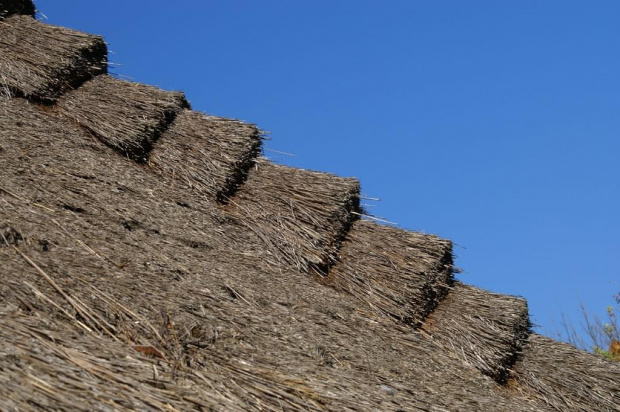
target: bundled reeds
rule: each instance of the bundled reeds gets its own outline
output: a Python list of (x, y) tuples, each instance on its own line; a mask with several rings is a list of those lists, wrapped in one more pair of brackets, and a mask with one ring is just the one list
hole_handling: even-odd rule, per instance
[(347, 292), (369, 305), (372, 309), (380, 314), (392, 317), (403, 323), (417, 327), (434, 308), (446, 292), (452, 280), (452, 242), (435, 236), (411, 232), (391, 227), (379, 225), (369, 221), (359, 220), (353, 224), (339, 252), (339, 261), (333, 266), (324, 282), (341, 291)]
[(101, 37), (40, 23), (31, 17), (15, 15), (0, 21), (0, 89), (6, 94), (26, 97), (46, 102), (53, 101), (66, 91), (78, 86), (85, 81), (100, 73), (105, 73), (107, 69), (107, 48)]
[[(224, 209), (197, 193), (168, 185), (146, 167), (127, 161), (73, 123), (18, 98), (0, 101), (0, 227), (13, 239), (0, 249), (0, 302), (20, 309), (10, 320), (27, 326), (33, 322), (54, 320), (48, 328), (35, 324), (58, 341), (59, 357), (41, 348), (38, 341), (17, 343), (22, 357), (42, 355), (32, 374), (51, 384), (51, 391), (35, 390), (42, 405), (106, 405), (103, 396), (118, 400), (118, 409), (141, 409), (133, 394), (144, 391), (144, 400), (165, 401), (179, 410), (198, 408), (221, 410), (443, 410), (531, 411), (532, 404), (497, 389), (497, 385), (447, 351), (442, 351), (418, 332), (384, 317), (375, 316), (357, 299), (320, 284), (287, 264), (270, 259), (266, 242), (232, 211), (234, 203)], [(28, 410), (31, 389), (12, 388), (11, 399), (22, 410)], [(335, 178), (298, 170), (299, 178), (310, 175), (311, 182)], [(314, 186), (319, 200), (322, 186), (303, 185), (309, 203)], [(10, 343), (28, 338), (25, 333), (10, 339), (3, 330), (0, 337)], [(13, 380), (27, 375), (29, 368), (6, 374)], [(66, 349), (83, 367), (75, 367), (62, 352)], [(74, 386), (71, 376), (79, 376), (88, 388)], [(128, 362), (126, 380), (119, 370), (123, 360)], [(277, 173), (273, 186), (281, 186), (285, 175)], [(113, 391), (118, 389), (126, 398), (123, 405)], [(88, 400), (96, 390), (103, 395), (94, 402)], [(249, 190), (251, 176), (241, 189)], [(109, 379), (96, 375), (110, 371)], [(63, 399), (63, 393), (71, 394), (71, 399)], [(98, 345), (90, 344), (91, 334)], [(286, 223), (293, 227), (294, 217)]]
[(485, 374), (503, 384), (509, 377), (510, 371), (521, 351), (525, 340), (528, 336), (530, 327), (527, 304), (524, 299), (489, 292), (456, 282), (452, 289), (429, 317), (422, 327), (432, 338), (435, 343), (444, 348), (453, 352)]
[(254, 125), (231, 119), (211, 116), (185, 109), (176, 118), (174, 122), (155, 144), (148, 162), (169, 184), (191, 190), (225, 203), (244, 179), (260, 150), (263, 133)]
[(527, 341), (521, 358), (515, 366), (516, 376), (515, 383), (517, 388), (525, 397), (537, 399), (558, 411), (620, 411), (620, 363), (599, 357), (578, 349), (568, 344), (559, 342), (533, 333)]
[(63, 115), (72, 119), (87, 129), (109, 146), (138, 162), (145, 162), (154, 143), (182, 109), (189, 107), (183, 93), (164, 91), (155, 87), (116, 79), (105, 74), (87, 82), (58, 101), (58, 107)]
[(352, 223), (359, 215), (359, 182), (354, 179), (337, 177), (333, 175), (272, 164), (266, 160), (260, 160), (250, 172), (246, 183), (241, 187), (231, 203), (230, 211), (240, 219), (247, 227), (263, 240), (270, 251), (279, 259), (303, 272), (312, 272), (322, 276), (335, 261), (340, 243)]
[(13, 14), (18, 14), (34, 16), (35, 11), (35, 7), (32, 0), (0, 0), (0, 19), (3, 17), (9, 16)]

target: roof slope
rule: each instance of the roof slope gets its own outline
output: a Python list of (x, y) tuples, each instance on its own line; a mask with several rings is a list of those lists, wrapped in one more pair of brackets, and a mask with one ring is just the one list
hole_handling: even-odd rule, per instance
[[(617, 365), (529, 334), (525, 301), (453, 283), (450, 241), (359, 220), (359, 184), (356, 180), (277, 165), (259, 157), (261, 133), (255, 126), (191, 111), (183, 95), (114, 79), (105, 74), (106, 55), (90, 53), (99, 37), (70, 32), (79, 42), (67, 41), (67, 30), (50, 27), (25, 16), (9, 16), (0, 25), (0, 85), (9, 92), (0, 102), (0, 274), (0, 409), (19, 410), (444, 410), (617, 410)], [(0, 10), (29, 12), (30, 2), (0, 2)], [(1, 34), (19, 32), (27, 40), (18, 46)], [(49, 55), (38, 65), (26, 59), (40, 51)], [(41, 32), (48, 36), (48, 44), (37, 44)], [(59, 46), (55, 61), (47, 45)]]

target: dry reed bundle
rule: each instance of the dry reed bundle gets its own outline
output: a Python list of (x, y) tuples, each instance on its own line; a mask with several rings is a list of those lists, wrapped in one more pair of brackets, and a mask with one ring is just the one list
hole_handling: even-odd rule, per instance
[(373, 222), (360, 220), (353, 224), (340, 250), (338, 263), (333, 266), (324, 282), (333, 286), (338, 290), (347, 292), (369, 305), (378, 313), (392, 317), (403, 323), (417, 327), (435, 307), (440, 299), (444, 296), (452, 280), (452, 245), (450, 241), (434, 236), (411, 232), (391, 227), (379, 225)]
[(74, 120), (87, 129), (108, 145), (134, 160), (141, 162), (146, 160), (153, 144), (183, 108), (190, 107), (182, 93), (164, 91), (155, 87), (124, 81), (104, 75), (87, 82), (58, 101), (58, 106), (62, 114)]
[(516, 387), (525, 397), (538, 399), (558, 411), (620, 411), (620, 364), (588, 353), (578, 349), (568, 344), (559, 342), (536, 334), (532, 334), (526, 344), (524, 349), (522, 358), (515, 364)]
[(254, 160), (259, 155), (263, 133), (254, 125), (235, 120), (210, 116), (197, 112), (186, 110), (177, 116), (174, 122), (156, 143), (149, 158), (149, 164), (170, 184), (189, 189), (224, 203), (234, 192), (245, 177)]
[[(447, 351), (441, 351), (429, 340), (412, 329), (373, 314), (357, 300), (318, 283), (289, 266), (270, 261), (264, 240), (226, 210), (190, 191), (170, 187), (147, 169), (123, 158), (81, 128), (20, 98), (0, 101), (0, 221), (3, 233), (11, 233), (14, 240), (0, 249), (0, 301), (34, 315), (97, 336), (98, 347), (85, 346), (83, 357), (102, 368), (109, 368), (105, 356), (96, 358), (90, 351), (117, 353), (119, 342), (128, 344), (131, 358), (150, 357), (171, 369), (156, 369), (161, 376), (170, 371), (170, 405), (189, 388), (196, 394), (181, 409), (217, 402), (215, 410), (433, 410), (487, 410), (492, 411), (545, 409), (538, 404), (516, 399)], [(27, 410), (27, 393), (14, 391), (14, 403)], [(52, 325), (64, 345), (75, 333)], [(91, 392), (69, 389), (73, 399), (85, 403)], [(93, 382), (93, 389), (106, 394), (106, 381)], [(66, 374), (59, 370), (60, 378), (80, 372), (70, 368)], [(144, 383), (127, 381), (128, 390)]]
[(245, 185), (240, 188), (232, 203), (231, 212), (235, 215), (251, 230), (259, 236), (276, 256), (303, 272), (312, 272), (323, 276), (335, 261), (339, 245), (351, 224), (359, 215), (359, 182), (354, 179), (337, 177), (333, 175), (276, 165), (261, 159), (250, 172)]
[(489, 292), (457, 282), (445, 298), (427, 320), (422, 329), (430, 334), (434, 342), (462, 357), (465, 361), (499, 382), (504, 383), (509, 376), (509, 372), (520, 353), (524, 342), (529, 333), (529, 321), (527, 304), (524, 299)]
[(16, 15), (0, 21), (0, 88), (6, 94), (26, 97), (47, 102), (52, 101), (68, 90), (78, 86), (86, 80), (107, 70), (107, 48), (101, 37), (41, 23), (29, 16), (20, 16)]
[(34, 16), (35, 12), (35, 7), (32, 0), (0, 0), (0, 18), (12, 15), (13, 14), (18, 14)]

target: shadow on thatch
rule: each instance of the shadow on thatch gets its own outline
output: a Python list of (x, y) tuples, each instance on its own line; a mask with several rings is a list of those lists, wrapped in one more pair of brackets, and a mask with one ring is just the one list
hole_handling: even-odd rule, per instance
[(0, 18), (16, 14), (28, 15), (33, 17), (35, 13), (35, 7), (31, 0), (3, 0), (0, 4)]

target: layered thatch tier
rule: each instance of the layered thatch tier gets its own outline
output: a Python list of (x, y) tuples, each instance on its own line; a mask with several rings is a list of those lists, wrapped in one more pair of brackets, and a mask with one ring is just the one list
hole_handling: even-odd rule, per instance
[(18, 14), (34, 16), (35, 11), (35, 7), (32, 0), (0, 0), (0, 18), (8, 16), (15, 14)]
[(522, 359), (515, 364), (516, 388), (528, 398), (536, 398), (559, 411), (620, 411), (620, 363), (607, 360), (577, 349), (571, 345), (559, 342), (533, 333), (527, 342), (523, 351)]
[(349, 293), (367, 304), (378, 313), (392, 317), (404, 323), (417, 327), (435, 307), (440, 299), (444, 296), (452, 280), (452, 242), (437, 237), (380, 225), (373, 222), (360, 220), (355, 222), (348, 233), (339, 253), (339, 261), (330, 271), (324, 282), (333, 286), (338, 290)]
[(85, 83), (80, 88), (65, 95), (57, 103), (62, 114), (76, 121), (108, 145), (125, 155), (139, 162), (145, 161), (154, 143), (182, 109), (189, 107), (183, 93), (164, 91), (155, 87), (124, 81), (103, 75)]
[(507, 380), (510, 371), (522, 348), (523, 344), (529, 333), (529, 321), (527, 304), (524, 299), (489, 292), (456, 282), (452, 289), (429, 317), (422, 327), (432, 338), (437, 345), (456, 354), (485, 374), (503, 383)]
[(100, 73), (105, 73), (107, 69), (107, 50), (102, 38), (71, 30), (41, 23), (29, 16), (15, 15), (3, 20), (0, 25), (0, 93), (26, 97), (47, 102), (52, 101), (68, 90), (78, 86), (85, 81)]
[[(22, 410), (36, 409), (27, 402), (34, 399), (41, 405), (75, 407), (109, 393), (122, 409), (154, 409), (164, 395), (171, 406), (184, 411), (203, 404), (216, 410), (324, 410), (345, 411), (376, 410), (454, 410), (525, 411), (540, 405), (516, 398), (448, 352), (439, 351), (425, 336), (385, 318), (368, 316), (368, 308), (352, 297), (320, 284), (287, 265), (271, 262), (263, 240), (211, 200), (188, 190), (172, 188), (147, 168), (124, 159), (80, 128), (21, 99), (0, 100), (0, 164), (0, 233), (11, 239), (0, 250), (0, 301), (20, 312), (3, 317), (1, 339), (16, 347), (13, 358), (2, 359), (0, 376), (37, 382), (38, 388), (12, 386), (11, 401)], [(32, 341), (17, 343), (35, 328), (42, 330)], [(120, 358), (128, 370), (118, 376)], [(138, 400), (132, 388), (145, 392)], [(150, 376), (154, 388), (144, 388)], [(4, 332), (14, 328), (20, 336)], [(319, 183), (328, 178), (319, 174)]]
[(335, 261), (339, 245), (351, 224), (359, 215), (359, 182), (353, 179), (272, 164), (266, 160), (259, 160), (251, 171), (245, 184), (241, 187), (231, 203), (230, 211), (242, 221), (248, 228), (260, 237), (277, 260), (282, 260), (303, 272), (312, 272), (323, 276)]
[(149, 164), (170, 184), (191, 190), (226, 203), (229, 196), (234, 193), (247, 174), (261, 148), (262, 132), (254, 125), (231, 119), (209, 116), (202, 113), (184, 110), (156, 143), (149, 158)]

